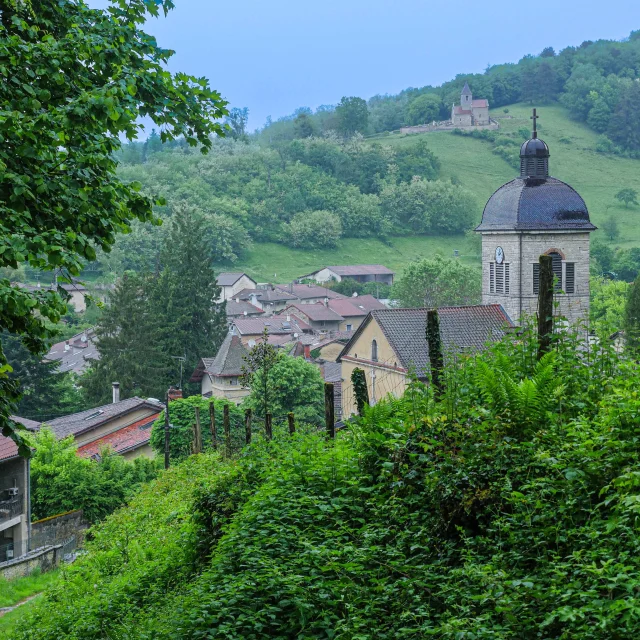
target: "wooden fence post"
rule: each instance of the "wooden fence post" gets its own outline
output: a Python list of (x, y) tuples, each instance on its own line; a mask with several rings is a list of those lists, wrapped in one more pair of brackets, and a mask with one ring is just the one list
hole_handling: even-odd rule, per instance
[(444, 385), (442, 377), (444, 364), (440, 332), (438, 312), (435, 308), (427, 311), (426, 334), (426, 338), (428, 346), (431, 379), (434, 389), (435, 396), (437, 397), (441, 395), (444, 389)]
[(231, 441), (230, 428), (229, 405), (225, 403), (223, 413), (223, 424), (225, 440), (226, 455), (229, 456), (231, 455)]
[(201, 429), (200, 414), (200, 408), (195, 406), (195, 453), (197, 454), (202, 453), (203, 446), (202, 439)]
[(167, 390), (165, 409), (164, 441), (164, 465), (165, 469), (168, 469), (170, 464), (170, 426), (169, 403), (169, 393)]
[(272, 440), (272, 415), (269, 411), (265, 417), (265, 432), (266, 438), (268, 441)]
[(554, 275), (552, 265), (552, 256), (542, 255), (539, 258), (539, 284), (538, 307), (538, 352), (537, 356), (539, 361), (549, 350), (551, 343), (551, 339), (553, 331), (553, 308), (554, 286)]
[(290, 435), (295, 433), (295, 417), (293, 412), (289, 412), (288, 415), (288, 425)]
[(252, 434), (252, 429), (251, 425), (252, 419), (252, 410), (248, 408), (245, 412), (245, 441), (247, 445), (251, 444)]
[(217, 437), (217, 432), (215, 416), (215, 406), (213, 400), (209, 404), (210, 424), (210, 428), (212, 439), (212, 445), (215, 452), (218, 448)]
[(334, 395), (334, 385), (331, 383), (325, 383), (324, 387), (325, 391), (325, 424), (327, 433), (327, 437), (332, 439), (335, 438), (335, 418)]

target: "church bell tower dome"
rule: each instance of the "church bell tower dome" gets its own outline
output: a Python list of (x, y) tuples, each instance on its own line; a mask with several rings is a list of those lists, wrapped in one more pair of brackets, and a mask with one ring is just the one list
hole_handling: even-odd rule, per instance
[(502, 304), (510, 317), (517, 319), (537, 311), (540, 254), (551, 256), (556, 283), (556, 297), (558, 313), (572, 322), (587, 318), (589, 309), (589, 234), (597, 228), (591, 222), (585, 201), (571, 186), (549, 175), (549, 146), (538, 137), (535, 123), (538, 117), (534, 108), (532, 119), (534, 123), (532, 137), (522, 144), (520, 151), (520, 175), (496, 190), (486, 203), (480, 224), (475, 230), (482, 234), (483, 304)]

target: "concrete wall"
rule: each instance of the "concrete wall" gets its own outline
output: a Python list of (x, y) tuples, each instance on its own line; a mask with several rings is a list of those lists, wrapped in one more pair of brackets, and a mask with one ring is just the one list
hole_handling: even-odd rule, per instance
[(445, 124), (427, 125), (422, 125), (410, 127), (404, 127), (400, 129), (400, 133), (405, 134), (415, 134), (442, 131), (451, 131), (462, 126), (467, 130), (499, 130), (499, 124), (490, 121), (490, 123), (485, 125), (470, 125), (454, 124), (452, 121)]
[[(0, 547), (11, 544), (16, 558), (27, 551), (29, 525), (28, 520), (29, 516), (28, 507), (28, 462), (23, 458), (16, 458), (0, 463), (0, 500), (7, 500), (13, 503), (13, 499), (8, 495), (7, 490), (11, 487), (18, 486), (18, 492), (17, 501), (19, 512), (12, 517), (10, 516), (0, 519)], [(11, 508), (13, 504), (8, 504), (7, 509)]]
[[(533, 291), (533, 265), (538, 263), (540, 255), (556, 250), (563, 256), (563, 275), (566, 261), (575, 263), (575, 292), (571, 294), (558, 293), (555, 297), (559, 304), (557, 313), (568, 318), (572, 322), (588, 318), (589, 310), (589, 234), (584, 232), (545, 232), (502, 233), (483, 233), (482, 244), (482, 267), (483, 271), (482, 284), (482, 304), (501, 304), (514, 321), (518, 322), (521, 314), (536, 314), (538, 296)], [(505, 256), (504, 262), (510, 264), (510, 294), (495, 294), (490, 292), (490, 263), (495, 261), (495, 250), (499, 245), (503, 248)]]
[(211, 393), (212, 397), (226, 399), (236, 404), (240, 404), (245, 397), (249, 395), (250, 390), (239, 385), (239, 378), (234, 378), (238, 384), (232, 385), (230, 382), (231, 378), (227, 377), (219, 377), (213, 376), (211, 383)]

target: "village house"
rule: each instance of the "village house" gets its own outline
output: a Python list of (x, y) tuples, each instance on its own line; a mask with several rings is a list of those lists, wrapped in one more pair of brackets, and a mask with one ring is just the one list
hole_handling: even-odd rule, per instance
[(466, 81), (461, 93), (461, 101), (460, 105), (453, 105), (451, 117), (452, 124), (457, 127), (467, 127), (490, 124), (489, 109), (489, 102), (485, 99), (473, 99), (472, 93)]
[(349, 332), (357, 329), (370, 311), (388, 308), (384, 304), (371, 295), (362, 295), (344, 299), (333, 299), (328, 301), (329, 308), (340, 315), (343, 319), (339, 326), (339, 331)]
[(192, 375), (189, 382), (201, 383), (201, 395), (205, 397), (224, 398), (238, 405), (250, 392), (248, 388), (241, 386), (240, 381), (244, 360), (248, 353), (239, 336), (230, 333), (226, 337), (214, 358), (202, 358)]
[(159, 416), (164, 407), (158, 400), (134, 397), (124, 400), (119, 399), (119, 383), (113, 383), (113, 402), (109, 404), (51, 420), (45, 423), (54, 433), (59, 440), (73, 435), (80, 456), (89, 457), (97, 455), (101, 447), (110, 446), (114, 453), (121, 455), (127, 459), (132, 459), (139, 456), (153, 457), (154, 453), (149, 444), (152, 424)]
[(255, 288), (258, 284), (249, 276), (243, 272), (222, 272), (217, 275), (216, 281), (221, 290), (218, 302), (229, 300), (235, 297), (241, 290), (249, 288)]
[(340, 325), (345, 319), (329, 307), (327, 303), (305, 304), (301, 304), (291, 305), (286, 308), (285, 313), (302, 321), (308, 325), (314, 332), (326, 333), (340, 330)]
[(64, 373), (71, 372), (77, 375), (81, 375), (90, 366), (92, 361), (99, 360), (100, 356), (97, 348), (95, 332), (92, 327), (80, 333), (75, 335), (67, 340), (56, 343), (52, 346), (44, 358), (45, 361), (54, 362), (58, 363), (57, 371)]
[(29, 291), (41, 291), (48, 290), (55, 291), (59, 288), (63, 290), (69, 298), (68, 303), (78, 313), (83, 313), (86, 309), (86, 297), (89, 293), (85, 285), (78, 282), (65, 283), (59, 282), (57, 280), (52, 283), (43, 285), (39, 283), (35, 284), (11, 283), (15, 286), (26, 289)]
[(239, 318), (263, 315), (265, 311), (249, 302), (236, 298), (226, 301), (226, 316), (229, 321)]
[(275, 285), (279, 290), (287, 292), (294, 297), (295, 303), (304, 304), (315, 304), (326, 301), (324, 299), (348, 299), (348, 296), (336, 292), (328, 288), (312, 284), (301, 284), (289, 283), (291, 284)]
[(253, 306), (265, 312), (267, 316), (281, 311), (289, 304), (298, 300), (296, 296), (271, 285), (266, 285), (255, 288), (244, 289), (234, 296), (234, 299), (240, 302), (248, 302)]
[[(357, 407), (350, 381), (354, 368), (363, 369), (366, 375), (371, 405), (390, 394), (396, 397), (402, 396), (409, 382), (409, 375), (412, 371), (419, 380), (427, 381), (429, 369), (429, 354), (426, 339), (426, 326), (427, 308), (413, 309), (388, 309), (372, 311), (355, 333), (338, 358), (342, 365), (343, 388), (342, 392), (343, 416), (348, 417), (356, 413)], [(499, 304), (462, 307), (445, 307), (438, 310), (442, 345), (446, 357), (454, 357), (482, 349), (487, 343), (501, 339), (514, 324)]]
[[(17, 445), (10, 438), (0, 435), (0, 563), (18, 558), (28, 552), (30, 525), (30, 505), (29, 484), (30, 465), (29, 460), (19, 455)], [(30, 430), (38, 429), (39, 423), (27, 419), (11, 416), (11, 420)]]
[(393, 284), (394, 276), (394, 272), (382, 265), (376, 264), (366, 265), (328, 266), (301, 277), (297, 280), (314, 280), (319, 283), (325, 283), (334, 280), (339, 282), (346, 278), (354, 280), (362, 283), (373, 282), (377, 282), (389, 285)]
[(312, 332), (311, 326), (299, 318), (288, 315), (278, 315), (280, 316), (240, 318), (233, 321), (230, 327), (230, 333), (239, 336), (242, 344), (249, 348), (253, 347), (262, 337), (266, 329), (269, 344), (280, 346), (295, 341), (304, 334)]

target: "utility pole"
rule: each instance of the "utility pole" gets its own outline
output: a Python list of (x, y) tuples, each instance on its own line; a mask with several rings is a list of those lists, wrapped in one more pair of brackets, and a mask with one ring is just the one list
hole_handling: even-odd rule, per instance
[(179, 387), (182, 391), (183, 385), (183, 367), (184, 363), (186, 360), (186, 355), (184, 356), (171, 356), (172, 359), (177, 359), (180, 363), (180, 383)]
[(325, 424), (327, 433), (327, 437), (331, 439), (335, 438), (335, 418), (334, 395), (334, 385), (331, 383), (325, 383), (324, 387), (325, 393)]
[(168, 389), (166, 396), (165, 413), (164, 436), (164, 465), (165, 469), (169, 469), (170, 459), (170, 453), (169, 449), (170, 445), (170, 427), (169, 404), (169, 399), (170, 395)]

